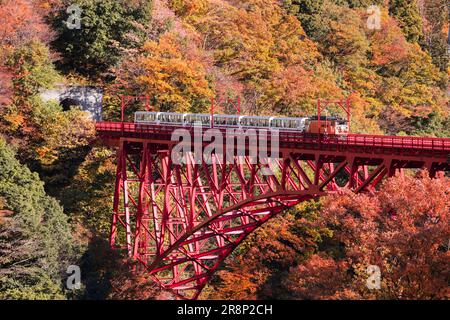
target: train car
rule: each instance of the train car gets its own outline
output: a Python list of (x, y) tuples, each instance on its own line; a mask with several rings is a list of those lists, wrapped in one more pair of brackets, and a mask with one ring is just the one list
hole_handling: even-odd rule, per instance
[(203, 127), (204, 126), (210, 126), (211, 122), (211, 115), (209, 114), (186, 114), (184, 118), (184, 120), (183, 124), (191, 126), (192, 125), (201, 123)]
[(308, 118), (304, 117), (305, 118), (276, 118), (272, 117), (270, 121), (270, 127), (274, 129), (281, 130), (288, 130), (301, 131), (301, 132), (305, 131)]
[(149, 112), (139, 111), (134, 113), (135, 120), (134, 118), (135, 123), (148, 124), (155, 124), (157, 121), (159, 112)]
[(239, 127), (240, 125), (240, 120), (241, 116), (231, 115), (214, 115), (213, 119), (215, 128), (216, 127)]
[(267, 117), (251, 116), (241, 116), (239, 120), (240, 126), (240, 127), (247, 128), (257, 128), (266, 129), (270, 128), (270, 122), (271, 118)]
[(171, 113), (161, 112), (160, 114), (159, 112), (157, 119), (159, 124), (164, 124), (181, 125), (186, 121), (184, 120), (185, 114), (175, 113)]

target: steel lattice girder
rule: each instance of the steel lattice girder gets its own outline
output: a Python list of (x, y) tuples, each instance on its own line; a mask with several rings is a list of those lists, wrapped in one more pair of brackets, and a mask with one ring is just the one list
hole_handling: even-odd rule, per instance
[(188, 155), (190, 161), (183, 165), (172, 165), (170, 145), (154, 144), (144, 140), (121, 140), (117, 158), (117, 169), (110, 243), (113, 248), (123, 243), (129, 255), (147, 270), (149, 276), (163, 288), (169, 289), (180, 298), (196, 299), (220, 263), (253, 231), (280, 212), (301, 202), (349, 188), (355, 192), (374, 191), (383, 178), (392, 176), (406, 168), (427, 168), (432, 176), (449, 165), (429, 158), (376, 154), (352, 153), (336, 150), (325, 151), (321, 150), (281, 149), (281, 158), (274, 161), (271, 166), (251, 163), (249, 157), (234, 157), (233, 163), (222, 163), (218, 157), (213, 156), (212, 163), (194, 163), (192, 154)]

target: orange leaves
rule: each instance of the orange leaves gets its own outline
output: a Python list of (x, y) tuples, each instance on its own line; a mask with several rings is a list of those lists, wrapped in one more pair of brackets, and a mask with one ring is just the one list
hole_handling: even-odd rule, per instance
[[(209, 297), (231, 299), (265, 299), (269, 298), (288, 299), (445, 299), (449, 297), (448, 280), (450, 273), (448, 266), (450, 255), (448, 248), (450, 232), (450, 179), (445, 177), (431, 180), (425, 172), (418, 177), (395, 177), (386, 181), (375, 195), (347, 193), (327, 197), (322, 212), (309, 213), (302, 209), (301, 219), (286, 214), (271, 221), (251, 236), (253, 242), (246, 241), (237, 249), (242, 251), (220, 271), (216, 282), (208, 288)], [(369, 264), (380, 268), (380, 290), (370, 290), (367, 286)], [(325, 227), (331, 229), (332, 234), (326, 231)]]
[(408, 53), (408, 44), (396, 20), (388, 16), (388, 15), (385, 11), (382, 17), (381, 30), (373, 32), (369, 35), (371, 42), (372, 59), (371, 63), (376, 66), (383, 66), (392, 63), (399, 62), (406, 58)]
[(294, 267), (290, 269), (290, 275), (283, 283), (290, 292), (293, 297), (304, 299), (324, 299), (359, 298), (358, 294), (350, 290), (342, 291), (342, 284), (348, 282), (350, 277), (346, 272), (348, 265), (344, 262), (336, 262), (335, 260), (315, 254), (308, 259), (305, 264)]
[(356, 265), (378, 264), (381, 269), (384, 281), (377, 295), (393, 299), (408, 298), (428, 299), (433, 298), (444, 298), (448, 270), (447, 266), (449, 253), (445, 248), (450, 237), (450, 179), (444, 178), (433, 180), (423, 174), (419, 179), (408, 177), (396, 177), (387, 181), (375, 198), (364, 195), (348, 195), (331, 197), (326, 202), (323, 217), (334, 225), (336, 239), (345, 245), (346, 258)]
[(205, 49), (211, 50), (214, 55), (216, 65), (222, 68), (226, 73), (237, 76), (240, 80), (258, 82), (259, 80), (268, 78), (272, 73), (280, 70), (283, 65), (303, 64), (307, 61), (311, 62), (319, 56), (313, 41), (307, 40), (301, 25), (294, 17), (286, 15), (275, 1), (267, 0), (225, 1), (217, 0), (215, 1), (207, 1), (208, 13), (193, 20), (188, 20), (203, 37), (203, 45)]
[(275, 298), (280, 299), (284, 298), (285, 289), (280, 284), (290, 267), (295, 266), (298, 261), (313, 253), (321, 238), (329, 236), (329, 230), (324, 226), (311, 223), (316, 213), (316, 202), (297, 207), (303, 214), (294, 215), (294, 210), (269, 222), (250, 236), (248, 240), (241, 244), (235, 257), (229, 258), (225, 268), (217, 273), (217, 277), (206, 290), (205, 297), (209, 294), (209, 298), (218, 299), (262, 299)]
[(10, 114), (5, 114), (4, 116), (4, 120), (6, 120), (8, 122), (11, 129), (12, 130), (16, 130), (24, 124), (25, 120), (24, 116), (20, 113), (12, 113)]
[(42, 40), (49, 36), (49, 31), (32, 0), (5, 0), (0, 3), (0, 45), (11, 45), (16, 46), (33, 39), (38, 39)]
[(273, 31), (275, 40), (274, 53), (280, 62), (287, 66), (299, 64), (306, 65), (319, 60), (320, 58), (320, 53), (318, 52), (317, 45), (310, 39), (306, 35), (299, 21), (294, 16), (286, 15), (274, 24)]
[(187, 16), (191, 16), (197, 14), (205, 9), (207, 5), (207, 0), (170, 0), (169, 3), (171, 7), (175, 12), (177, 15), (187, 17)]
[(138, 70), (139, 75), (127, 74), (128, 82), (135, 83), (148, 95), (155, 98), (157, 107), (163, 110), (170, 110), (176, 112), (185, 112), (189, 111), (194, 112), (204, 111), (212, 95), (212, 91), (206, 78), (205, 66), (200, 58), (201, 56), (191, 47), (183, 45), (183, 40), (172, 33), (167, 33), (160, 38), (159, 42), (149, 41), (143, 48), (143, 55), (134, 62)]
[(304, 116), (315, 112), (318, 98), (342, 98), (342, 91), (335, 83), (332, 78), (330, 79), (324, 76), (320, 67), (316, 71), (306, 70), (302, 65), (296, 65), (285, 68), (275, 73), (272, 78), (264, 82), (263, 89), (264, 94), (260, 101), (264, 105), (272, 105), (272, 109), (281, 114), (295, 116)]

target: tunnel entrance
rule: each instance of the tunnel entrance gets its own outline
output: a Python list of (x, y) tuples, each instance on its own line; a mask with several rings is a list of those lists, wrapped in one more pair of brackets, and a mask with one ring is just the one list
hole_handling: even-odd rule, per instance
[(80, 102), (74, 99), (70, 98), (66, 98), (60, 101), (61, 108), (62, 106), (63, 111), (69, 111), (71, 107), (77, 106), (81, 106)]

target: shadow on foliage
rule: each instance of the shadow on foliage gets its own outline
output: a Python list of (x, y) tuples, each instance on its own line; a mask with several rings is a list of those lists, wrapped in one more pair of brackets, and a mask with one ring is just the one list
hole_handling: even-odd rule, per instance
[(124, 266), (122, 254), (117, 250), (113, 250), (111, 249), (107, 240), (100, 237), (93, 237), (90, 242), (87, 249), (80, 260), (80, 266), (82, 274), (82, 282), (85, 288), (84, 293), (79, 299), (96, 300), (100, 300), (107, 299), (112, 290), (112, 280), (119, 275), (129, 272), (127, 266)]
[(58, 158), (50, 165), (43, 165), (37, 161), (29, 165), (30, 169), (37, 172), (45, 183), (45, 190), (49, 195), (61, 200), (60, 198), (62, 189), (70, 185), (73, 178), (77, 173), (79, 166), (84, 162), (86, 157), (93, 147), (89, 146), (81, 146), (74, 148), (65, 148), (60, 150)]

